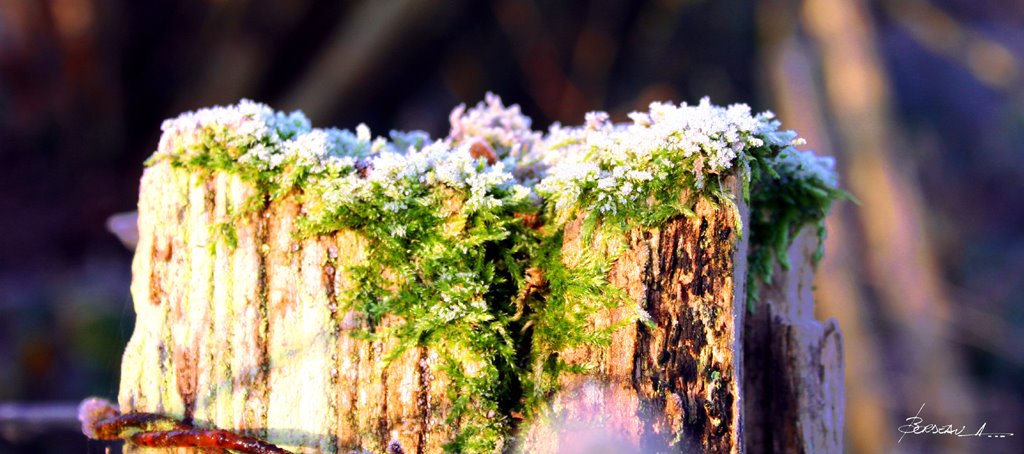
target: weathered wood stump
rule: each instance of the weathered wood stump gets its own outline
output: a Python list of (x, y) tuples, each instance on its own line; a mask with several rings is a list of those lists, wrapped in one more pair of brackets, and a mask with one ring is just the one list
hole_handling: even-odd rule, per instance
[[(795, 134), (778, 132), (770, 116), (751, 117), (745, 109), (654, 105), (649, 117), (638, 116), (632, 129), (610, 127), (606, 115), (588, 115), (588, 125), (550, 139), (553, 143), (585, 144), (577, 158), (603, 146), (624, 147), (582, 167), (554, 173), (564, 186), (550, 185), (576, 195), (568, 209), (551, 191), (546, 202), (559, 208), (542, 232), (529, 232), (527, 187), (509, 182), (498, 162), (522, 144), (494, 142), (494, 137), (539, 140), (537, 133), (487, 130), (495, 124), (521, 124), (491, 98), (462, 120), (453, 112), (453, 130), (488, 136), (492, 142), (438, 142), (425, 151), (410, 147), (405, 162), (397, 151), (369, 162), (370, 147), (398, 146), (370, 140), (369, 134), (300, 130), (272, 140), (264, 126), (295, 127), (280, 114), (254, 126), (246, 123), (265, 113), (200, 112), (171, 125), (141, 183), (132, 291), (138, 322), (123, 359), (119, 402), (122, 412), (157, 412), (199, 427), (233, 430), (298, 452), (384, 451), (395, 442), (406, 452), (436, 452), (463, 445), (467, 451), (586, 452), (594, 447), (627, 452), (840, 452), (842, 448), (842, 342), (835, 321), (815, 322), (811, 289), (817, 230), (802, 225), (822, 218), (839, 192), (830, 169), (791, 147)], [(784, 213), (778, 224), (790, 267), (776, 264), (771, 282), (750, 278), (755, 247), (746, 228), (763, 213)], [(692, 115), (711, 117), (733, 143), (707, 155), (682, 154), (677, 131), (661, 142), (651, 125), (661, 121), (686, 129)], [(748, 206), (749, 172), (787, 192), (780, 203), (812, 206)], [(430, 208), (408, 238), (402, 215), (389, 218), (388, 232), (360, 229), (411, 205)], [(335, 217), (365, 211), (353, 224), (331, 218), (313, 233), (300, 227), (325, 209), (318, 197), (332, 198)], [(658, 190), (633, 199), (640, 209), (606, 203), (608, 194), (631, 194), (635, 183), (652, 182)], [(410, 326), (410, 316), (387, 311), (411, 305), (431, 324), (394, 338), (388, 328)], [(348, 190), (380, 193), (361, 206), (337, 192), (334, 178), (347, 178)], [(392, 261), (364, 275), (383, 242)], [(605, 302), (571, 301), (565, 289), (575, 279), (589, 290), (574, 297)], [(550, 330), (565, 318), (574, 334), (568, 341)], [(559, 279), (527, 285), (522, 283), (547, 271), (561, 272)], [(760, 300), (750, 313), (747, 284), (756, 284)], [(655, 167), (616, 167), (626, 155)], [(383, 175), (406, 180), (405, 186), (380, 183)], [(531, 178), (536, 160), (514, 170)], [(304, 193), (303, 181), (319, 184), (320, 192)], [(415, 291), (449, 284), (449, 293)], [(406, 306), (388, 306), (380, 301), (402, 297)], [(255, 168), (245, 153), (263, 151)], [(594, 259), (609, 263), (593, 276)], [(760, 153), (736, 158), (742, 146)], [(458, 268), (465, 260), (476, 260), (475, 268)], [(687, 130), (699, 137), (706, 124)]]

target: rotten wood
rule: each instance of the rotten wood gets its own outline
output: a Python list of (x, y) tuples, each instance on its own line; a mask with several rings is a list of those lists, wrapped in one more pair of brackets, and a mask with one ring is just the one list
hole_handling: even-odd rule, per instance
[[(579, 433), (590, 434), (632, 452), (698, 451), (731, 453), (739, 452), (742, 433), (741, 396), (742, 358), (739, 354), (746, 279), (746, 239), (739, 236), (737, 222), (732, 211), (700, 199), (693, 218), (678, 216), (658, 228), (630, 230), (624, 251), (613, 266), (608, 280), (651, 316), (651, 324), (631, 323), (615, 331), (608, 348), (583, 348), (565, 352), (562, 357), (572, 363), (595, 365), (593, 374), (562, 378), (563, 392), (554, 398), (546, 418), (553, 424), (534, 424), (526, 434), (527, 452), (558, 452), (579, 442)], [(581, 219), (566, 226), (562, 258), (570, 268), (607, 239), (582, 240)], [(631, 316), (632, 307), (618, 307), (597, 315), (594, 320), (595, 329), (609, 327)], [(727, 182), (739, 202), (741, 216), (747, 216), (735, 177)], [(623, 246), (613, 242), (606, 245), (612, 249)]]

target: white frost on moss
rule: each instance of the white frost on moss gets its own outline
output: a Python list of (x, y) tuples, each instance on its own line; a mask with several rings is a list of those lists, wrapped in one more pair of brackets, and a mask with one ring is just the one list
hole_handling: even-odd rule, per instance
[[(634, 112), (630, 114), (631, 124), (612, 124), (605, 112), (594, 112), (587, 114), (584, 126), (576, 128), (553, 126), (541, 144), (539, 152), (553, 164), (536, 188), (539, 194), (553, 202), (556, 213), (575, 206), (587, 210), (614, 213), (624, 207), (646, 202), (651, 195), (645, 189), (651, 187), (651, 180), (658, 180), (663, 188), (689, 172), (697, 189), (702, 188), (708, 175), (721, 175), (730, 171), (749, 150), (765, 146), (784, 147), (803, 143), (793, 131), (781, 131), (772, 113), (752, 114), (749, 106), (740, 103), (725, 107), (712, 105), (707, 97), (696, 105), (653, 102), (648, 112)], [(588, 195), (584, 206), (580, 206), (584, 194)]]
[(185, 160), (203, 153), (211, 146), (218, 146), (223, 148), (237, 160), (268, 168), (274, 162), (283, 142), (310, 131), (311, 126), (307, 117), (300, 110), (289, 113), (275, 111), (266, 105), (243, 99), (237, 105), (211, 107), (184, 113), (175, 118), (164, 121), (161, 128), (163, 132), (156, 156), (166, 155)]
[(515, 104), (505, 107), (500, 97), (488, 91), (484, 100), (468, 110), (465, 104), (461, 104), (454, 108), (449, 117), (451, 128), (448, 138), (454, 144), (468, 143), (476, 139), (484, 139), (494, 148), (500, 159), (509, 156), (516, 158), (524, 156), (535, 142), (539, 141), (541, 134), (531, 129), (532, 120), (521, 113), (520, 107)]
[(835, 168), (834, 158), (827, 156), (819, 156), (808, 150), (799, 150), (791, 146), (782, 150), (773, 160), (772, 165), (779, 174), (784, 184), (795, 180), (815, 182), (830, 188), (838, 188), (838, 178)]
[[(769, 146), (783, 151), (769, 162), (784, 179), (813, 179), (832, 188), (838, 186), (833, 160), (794, 148), (805, 143), (792, 131), (781, 130), (771, 111), (753, 115), (748, 105), (715, 106), (706, 97), (695, 105), (653, 102), (647, 111), (628, 114), (632, 123), (614, 124), (606, 112), (589, 112), (580, 127), (564, 127), (556, 122), (545, 135), (531, 129), (531, 119), (523, 115), (518, 105), (505, 106), (499, 97), (489, 92), (483, 101), (470, 108), (460, 104), (450, 113), (451, 131), (445, 140), (431, 140), (427, 133), (390, 131), (389, 138), (375, 137), (364, 123), (351, 130), (315, 129), (301, 112), (284, 113), (246, 99), (233, 106), (200, 109), (163, 122), (163, 135), (155, 157), (170, 157), (184, 163), (205, 153), (219, 152), (240, 164), (270, 174), (283, 187), (303, 182), (324, 198), (314, 204), (333, 206), (383, 196), (391, 201), (387, 209), (399, 209), (418, 187), (440, 185), (466, 193), (465, 210), (487, 210), (529, 199), (534, 189), (559, 213), (572, 207), (615, 214), (628, 207), (650, 202), (654, 190), (672, 189), (688, 179), (697, 190), (703, 188), (707, 179), (730, 172), (751, 150)], [(483, 139), (492, 147), (500, 160), (491, 165), (470, 155), (470, 146)]]
[(417, 185), (441, 185), (468, 193), (464, 206), (467, 210), (482, 210), (500, 207), (506, 198), (517, 203), (529, 197), (529, 189), (517, 185), (505, 162), (488, 165), (470, 155), (468, 138), (475, 137), (487, 139), (509, 154), (521, 153), (540, 134), (529, 131), (530, 119), (520, 114), (518, 106), (505, 108), (497, 96), (489, 93), (487, 100), (463, 115), (464, 105), (453, 111), (453, 136), (460, 140), (431, 141), (427, 133), (390, 131), (391, 140), (381, 137), (374, 138), (366, 124), (359, 124), (354, 131), (334, 129), (312, 129), (308, 119), (300, 112), (286, 114), (259, 103), (243, 100), (236, 105), (200, 109), (163, 122), (163, 134), (155, 158), (167, 157), (180, 161), (186, 161), (216, 148), (225, 150), (237, 163), (273, 173), (277, 183), (287, 186), (305, 175), (309, 185), (323, 194), (326, 199), (317, 203), (337, 206), (372, 196), (374, 185), (388, 200), (386, 209), (403, 209), (401, 200), (409, 198)]
[(531, 129), (532, 119), (522, 114), (520, 105), (514, 104), (506, 107), (499, 96), (488, 92), (483, 100), (468, 110), (465, 104), (461, 104), (453, 109), (449, 117), (451, 129), (446, 141), (455, 146), (471, 144), (481, 139), (489, 144), (505, 167), (512, 170), (518, 180), (524, 184), (531, 185), (540, 180), (547, 166), (537, 151), (537, 145), (542, 139), (542, 134)]

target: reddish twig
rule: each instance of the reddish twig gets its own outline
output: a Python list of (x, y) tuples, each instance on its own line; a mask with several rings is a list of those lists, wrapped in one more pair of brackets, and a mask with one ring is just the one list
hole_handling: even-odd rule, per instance
[(135, 433), (128, 438), (133, 443), (140, 446), (153, 447), (183, 447), (228, 449), (244, 453), (261, 454), (282, 454), (290, 452), (264, 441), (221, 429), (197, 429), (193, 429)]
[(193, 429), (193, 427), (168, 417), (150, 413), (128, 413), (100, 420), (93, 426), (94, 438), (100, 440), (118, 440), (125, 439), (128, 435), (140, 432), (157, 432), (167, 430), (184, 430)]
[(210, 429), (196, 428), (190, 424), (167, 416), (142, 412), (121, 414), (115, 406), (106, 400), (95, 398), (88, 398), (79, 405), (79, 419), (82, 423), (83, 433), (90, 438), (100, 440), (127, 440), (139, 446), (152, 447), (183, 447), (228, 449), (247, 454), (286, 454), (290, 452), (272, 444), (256, 438), (221, 429)]

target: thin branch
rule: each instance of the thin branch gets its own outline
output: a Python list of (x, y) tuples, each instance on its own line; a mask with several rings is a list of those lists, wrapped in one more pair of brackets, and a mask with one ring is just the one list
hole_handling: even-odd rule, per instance
[(286, 454), (290, 452), (265, 441), (223, 429), (209, 429), (195, 428), (189, 423), (163, 415), (142, 412), (121, 414), (115, 406), (106, 400), (95, 398), (88, 398), (81, 403), (78, 409), (78, 417), (82, 425), (82, 432), (90, 438), (98, 440), (127, 440), (139, 446), (152, 447), (180, 447), (228, 449), (249, 454)]

